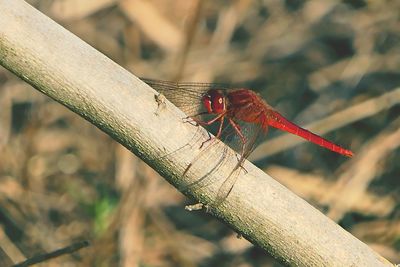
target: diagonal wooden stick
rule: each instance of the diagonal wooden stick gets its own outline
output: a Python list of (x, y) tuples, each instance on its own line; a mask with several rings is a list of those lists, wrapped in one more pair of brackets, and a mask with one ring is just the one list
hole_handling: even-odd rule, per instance
[[(181, 175), (193, 157), (199, 153), (201, 143), (208, 138), (207, 133), (182, 122), (184, 114), (167, 101), (165, 109), (156, 115), (157, 105), (154, 97), (157, 93), (131, 74), (22, 0), (0, 0), (0, 63), (8, 69), (43, 93), (64, 105), (101, 129), (136, 154), (178, 188), (194, 182), (207, 174), (208, 186), (202, 187), (190, 188), (184, 193), (202, 203), (211, 203), (215, 198), (222, 183), (237, 163), (237, 158), (233, 155), (225, 160), (224, 165), (209, 172), (226, 147), (221, 143), (213, 146), (207, 152), (208, 157), (202, 157), (199, 163), (194, 165), (183, 179)], [(250, 163), (245, 161), (244, 167), (248, 172), (241, 172), (231, 194), (212, 213), (254, 244), (260, 246), (285, 264), (299, 266), (392, 266), (390, 263), (303, 200)], [(200, 136), (196, 144), (182, 149), (196, 135)]]

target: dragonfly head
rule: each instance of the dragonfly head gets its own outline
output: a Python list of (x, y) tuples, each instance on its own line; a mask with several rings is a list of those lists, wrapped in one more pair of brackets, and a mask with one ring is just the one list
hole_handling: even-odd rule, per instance
[(204, 107), (205, 107), (208, 113), (213, 114), (218, 114), (222, 113), (226, 111), (226, 101), (225, 97), (222, 92), (218, 91), (220, 90), (211, 89), (204, 95), (202, 99)]

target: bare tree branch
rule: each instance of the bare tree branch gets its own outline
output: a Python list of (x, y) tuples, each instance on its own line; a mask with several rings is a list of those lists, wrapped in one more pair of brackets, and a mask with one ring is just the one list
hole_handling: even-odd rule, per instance
[[(19, 0), (0, 0), (0, 61), (2, 65), (42, 92), (80, 115), (104, 131), (144, 160), (177, 188), (187, 188), (185, 194), (203, 203), (211, 203), (218, 193), (220, 186), (237, 162), (237, 158), (230, 153), (222, 166), (213, 169), (226, 148), (222, 143), (217, 142), (207, 148), (206, 156), (200, 157), (183, 179), (182, 174), (187, 166), (200, 151), (200, 144), (207, 139), (207, 134), (202, 130), (182, 121), (183, 113), (169, 103), (155, 114), (158, 105), (154, 98), (156, 92), (131, 74), (23, 1)], [(232, 192), (222, 204), (211, 210), (213, 214), (221, 219), (253, 243), (263, 248), (286, 264), (300, 266), (385, 266), (391, 264), (318, 211), (247, 161), (244, 166), (247, 172), (241, 171)], [(187, 184), (195, 183), (208, 172), (204, 180), (207, 185), (186, 187)]]
[(81, 249), (90, 245), (91, 244), (87, 241), (80, 241), (60, 249), (44, 254), (37, 255), (32, 257), (22, 262), (12, 266), (15, 267), (24, 267), (29, 266), (46, 261), (47, 261), (53, 258), (61, 256), (67, 254), (71, 254)]

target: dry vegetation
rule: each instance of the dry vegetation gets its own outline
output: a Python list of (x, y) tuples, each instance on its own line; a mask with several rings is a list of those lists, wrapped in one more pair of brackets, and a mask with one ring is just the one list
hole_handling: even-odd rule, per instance
[[(112, 0), (30, 0), (33, 5), (102, 52), (138, 76), (170, 80), (240, 83), (256, 89), (273, 105), (296, 122), (306, 125), (330, 139), (351, 148), (356, 154), (355, 158), (347, 159), (310, 144), (295, 145), (298, 139), (281, 135), (271, 129), (267, 143), (254, 152), (257, 165), (319, 209), (392, 262), (399, 262), (400, 238), (399, 196), (400, 184), (400, 105), (400, 2), (355, 0), (333, 1), (318, 0), (312, 1), (291, 0), (281, 1)], [(93, 126), (62, 106), (45, 97), (5, 70), (0, 68), (0, 266), (6, 266), (37, 254), (48, 252), (82, 240), (91, 240), (91, 246), (78, 252), (45, 262), (44, 266), (277, 266), (273, 259), (206, 214), (186, 212), (183, 208), (187, 200), (142, 162)]]

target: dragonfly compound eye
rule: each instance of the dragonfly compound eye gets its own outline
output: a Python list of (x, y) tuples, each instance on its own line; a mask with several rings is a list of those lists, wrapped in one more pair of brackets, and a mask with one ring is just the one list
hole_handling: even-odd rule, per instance
[(224, 95), (220, 92), (216, 90), (210, 90), (209, 94), (210, 96), (211, 105), (212, 113), (217, 114), (223, 113), (226, 110), (225, 99)]
[(207, 94), (203, 96), (202, 101), (204, 106), (208, 113), (214, 113), (213, 111), (212, 102), (210, 94)]

